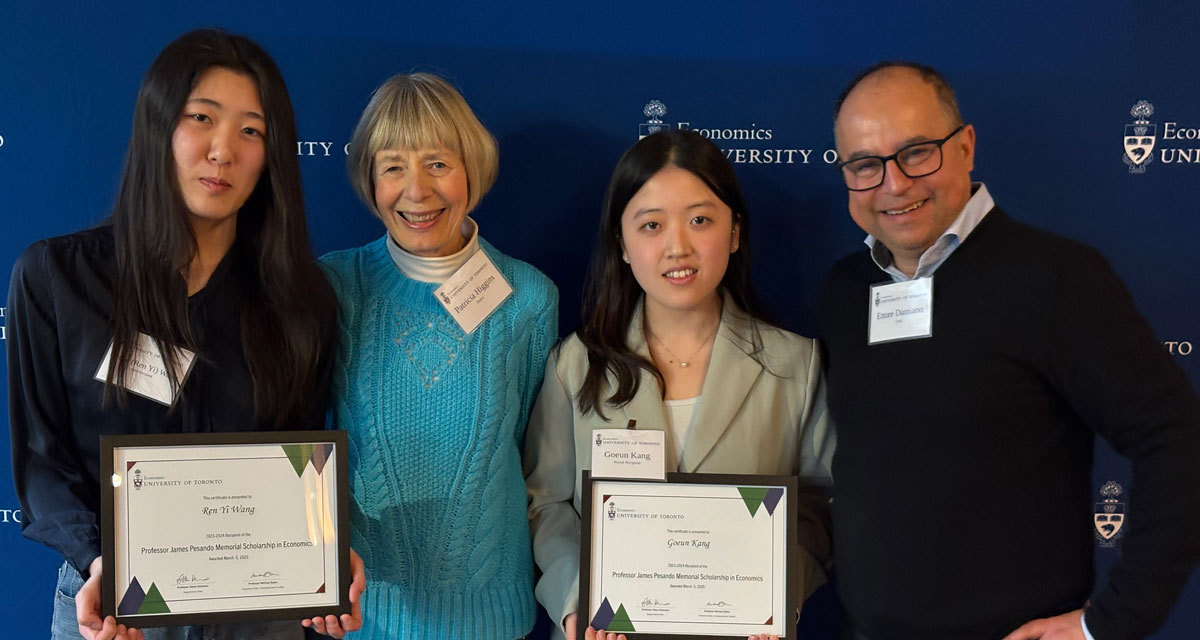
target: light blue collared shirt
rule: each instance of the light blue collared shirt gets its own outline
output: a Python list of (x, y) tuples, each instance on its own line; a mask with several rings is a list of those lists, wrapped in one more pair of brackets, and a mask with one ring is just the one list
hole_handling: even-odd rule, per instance
[(890, 275), (895, 283), (930, 276), (962, 243), (995, 205), (984, 183), (973, 183), (974, 193), (956, 218), (935, 242), (923, 252), (919, 259), (917, 268), (912, 279), (895, 266), (891, 251), (874, 237), (869, 234), (863, 241), (869, 248), (872, 259), (879, 268)]

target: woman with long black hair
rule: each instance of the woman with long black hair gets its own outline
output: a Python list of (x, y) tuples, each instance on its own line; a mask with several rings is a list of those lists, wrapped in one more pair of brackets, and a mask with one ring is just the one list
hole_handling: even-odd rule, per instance
[[(15, 482), (23, 512), (22, 533), (63, 555), (54, 607), (52, 638), (148, 638), (303, 637), (303, 629), (295, 622), (136, 630), (100, 617), (100, 435), (213, 432), (323, 428), (337, 304), (310, 251), (296, 155), (294, 118), (284, 81), (271, 57), (251, 40), (212, 29), (185, 33), (160, 52), (142, 79), (119, 191), (110, 218), (95, 228), (35, 243), (22, 254), (14, 268), (8, 302), (9, 407)], [(163, 358), (162, 393), (147, 395), (134, 371), (149, 352)], [(309, 619), (304, 625), (339, 635), (358, 626), (357, 618), (348, 616)], [(362, 587), (361, 566), (355, 557), (354, 601)]]

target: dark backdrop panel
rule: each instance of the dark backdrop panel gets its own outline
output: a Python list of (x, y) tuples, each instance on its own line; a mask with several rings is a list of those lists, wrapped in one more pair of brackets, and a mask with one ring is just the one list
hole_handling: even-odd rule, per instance
[[(957, 88), (963, 114), (978, 130), (976, 178), (987, 182), (998, 203), (1019, 218), (1091, 243), (1108, 255), (1164, 344), (1194, 381), (1200, 379), (1200, 318), (1195, 251), (1200, 222), (1195, 185), (1200, 173), (1200, 70), (1194, 36), (1200, 9), (1191, 3), (1064, 2), (1049, 10), (1041, 3), (851, 3), (565, 3), (558, 7), (531, 2), (412, 6), (394, 3), (345, 8), (307, 0), (290, 3), (225, 3), (141, 9), (97, 5), (0, 3), (0, 215), (0, 266), (6, 274), (20, 251), (34, 240), (88, 226), (104, 218), (113, 198), (140, 76), (160, 47), (188, 28), (217, 25), (255, 37), (274, 55), (288, 80), (299, 124), (298, 149), (317, 252), (363, 244), (384, 232), (348, 189), (343, 149), (372, 88), (392, 73), (417, 69), (442, 73), (456, 84), (501, 143), (500, 180), (476, 213), (483, 234), (503, 250), (541, 267), (561, 288), (563, 333), (577, 325), (580, 287), (608, 174), (623, 150), (637, 139), (644, 105), (655, 98), (667, 106), (664, 123), (703, 130), (733, 157), (749, 199), (756, 284), (773, 317), (783, 326), (811, 335), (815, 330), (814, 301), (823, 274), (835, 257), (859, 248), (862, 234), (850, 221), (832, 161), (831, 109), (836, 95), (857, 69), (882, 58), (916, 59), (939, 67)], [(42, 637), (48, 624), (56, 555), (21, 538), (11, 480), (0, 480), (0, 546), (9, 562), (0, 597), (13, 617), (13, 636)], [(1144, 174), (1129, 173), (1120, 136), (1138, 100), (1153, 103), (1157, 140)], [(1200, 626), (1200, 580), (1194, 578), (1160, 638), (1191, 638)], [(830, 637), (837, 602), (826, 592), (805, 611), (808, 637)], [(1129, 489), (1129, 464), (1098, 442), (1094, 486), (1113, 479)], [(1120, 551), (1096, 544), (1100, 580)], [(7, 441), (0, 438), (0, 459), (8, 459)]]

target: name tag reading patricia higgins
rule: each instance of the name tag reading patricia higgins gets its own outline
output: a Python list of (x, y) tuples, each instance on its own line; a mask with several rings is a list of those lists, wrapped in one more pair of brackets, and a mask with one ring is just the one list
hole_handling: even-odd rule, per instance
[(597, 429), (592, 432), (591, 476), (596, 477), (626, 479), (665, 480), (665, 432), (657, 430), (615, 429)]
[(868, 344), (872, 345), (886, 342), (932, 337), (933, 278), (919, 278), (910, 281), (875, 285), (870, 288), (870, 295), (868, 324), (869, 328)]
[(470, 334), (498, 307), (512, 294), (513, 289), (482, 249), (473, 256), (440, 287), (433, 292), (443, 307), (448, 311), (465, 333)]
[[(168, 406), (174, 403), (177, 390), (172, 389), (171, 380), (167, 374), (167, 366), (157, 345), (150, 336), (139, 332), (137, 341), (134, 345), (134, 351), (126, 370), (123, 387), (129, 391)], [(189, 373), (194, 362), (195, 353), (184, 348), (177, 348), (178, 356), (176, 378), (181, 386)], [(111, 342), (95, 374), (94, 379), (103, 382), (107, 380), (113, 349)]]

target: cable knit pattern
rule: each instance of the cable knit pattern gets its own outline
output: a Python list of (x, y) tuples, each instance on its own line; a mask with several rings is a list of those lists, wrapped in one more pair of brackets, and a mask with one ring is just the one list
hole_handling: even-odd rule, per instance
[(396, 268), (382, 239), (360, 248), (328, 254), (321, 260), (340, 300), (340, 350), (333, 381), (332, 425), (348, 431), (351, 499), (351, 543), (367, 565), (368, 587), (363, 597), (363, 630), (358, 637), (421, 639), (480, 638), (513, 639), (527, 634), (533, 626), (532, 566), (520, 453), (528, 414), (540, 384), (548, 352), (557, 337), (557, 290), (551, 281), (532, 266), (504, 255), (481, 239), (482, 248), (513, 287), (514, 293), (470, 335), (465, 334), (432, 294), (439, 285), (411, 280)]

